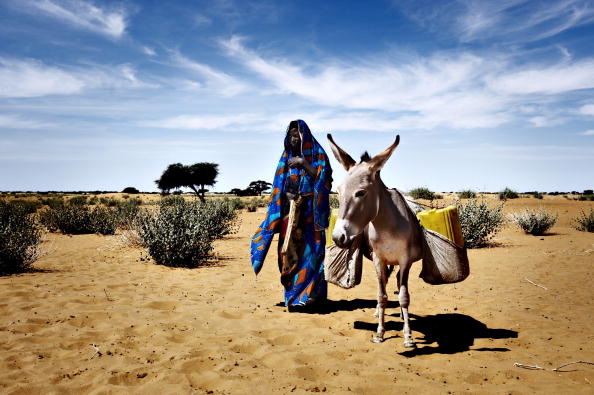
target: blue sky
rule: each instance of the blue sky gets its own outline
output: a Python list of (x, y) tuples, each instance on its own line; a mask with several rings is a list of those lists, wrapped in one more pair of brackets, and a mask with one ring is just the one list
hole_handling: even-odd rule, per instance
[[(437, 191), (499, 191), (508, 186), (516, 190), (564, 191), (592, 189), (594, 180), (594, 1), (569, 0), (557, 1), (241, 1), (237, 0), (181, 1), (0, 0), (0, 190), (120, 190), (130, 185), (145, 191), (156, 191), (154, 181), (169, 163), (219, 162), (220, 172), (215, 192), (246, 187), (251, 180), (272, 180), (287, 124), (293, 119), (304, 119), (331, 156), (325, 133), (331, 132), (338, 144), (356, 157), (366, 150), (373, 156), (391, 144), (397, 132), (402, 143), (381, 173), (386, 185), (406, 190), (421, 186)], [(332, 157), (336, 181), (345, 174)]]

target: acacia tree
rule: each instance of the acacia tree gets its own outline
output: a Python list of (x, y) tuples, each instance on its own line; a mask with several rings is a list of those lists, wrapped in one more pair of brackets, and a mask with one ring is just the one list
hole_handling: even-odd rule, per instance
[[(212, 186), (216, 183), (216, 179), (218, 175), (218, 164), (207, 162), (199, 162), (201, 163), (196, 163), (188, 167), (188, 177), (186, 186), (190, 187), (195, 192), (202, 202), (205, 202), (204, 194), (207, 190), (204, 186)], [(195, 188), (199, 185), (199, 189)]]
[(163, 173), (159, 179), (155, 180), (158, 188), (164, 193), (168, 193), (172, 189), (178, 189), (185, 186), (185, 181), (188, 177), (188, 173), (186, 167), (180, 163), (175, 163), (169, 165)]
[(208, 190), (204, 187), (215, 185), (218, 174), (218, 163), (201, 162), (188, 166), (178, 163), (172, 164), (168, 166), (159, 179), (154, 181), (163, 193), (167, 193), (172, 189), (178, 189), (182, 187), (187, 187), (191, 188), (202, 202), (205, 202), (204, 193)]
[(272, 185), (271, 183), (261, 180), (257, 180), (259, 181), (254, 181), (249, 184), (248, 189), (254, 190), (259, 196), (263, 192), (269, 190)]

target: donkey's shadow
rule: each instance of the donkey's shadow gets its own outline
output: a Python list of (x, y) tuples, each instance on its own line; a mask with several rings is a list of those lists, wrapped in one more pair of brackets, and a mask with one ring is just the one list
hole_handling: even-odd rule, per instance
[[(419, 316), (411, 314), (411, 328), (418, 347), (401, 353), (401, 355), (408, 357), (438, 353), (445, 354), (451, 354), (468, 351), (477, 338), (500, 339), (518, 338), (518, 332), (513, 330), (505, 329), (488, 328), (487, 325), (467, 315), (461, 314), (441, 314), (425, 316)], [(387, 335), (394, 331), (397, 335), (385, 339), (401, 336), (403, 324), (400, 319), (396, 319), (387, 321), (385, 325)], [(355, 321), (353, 328), (375, 332), (377, 328), (377, 321), (371, 322)], [(509, 351), (509, 349), (500, 347), (488, 348), (476, 348), (472, 351), (489, 351), (500, 352)]]

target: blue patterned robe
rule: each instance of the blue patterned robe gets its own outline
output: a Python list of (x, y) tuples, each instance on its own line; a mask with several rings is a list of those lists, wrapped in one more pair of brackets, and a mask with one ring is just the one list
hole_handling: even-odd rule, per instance
[(312, 177), (308, 172), (297, 168), (291, 169), (286, 162), (292, 157), (288, 136), (288, 127), (285, 139), (285, 147), (278, 164), (273, 183), (271, 197), (266, 217), (252, 238), (251, 247), (251, 262), (256, 275), (260, 271), (272, 241), (274, 234), (280, 232), (283, 218), (288, 212), (287, 188), (297, 189), (303, 200), (300, 206), (299, 227), (302, 231), (303, 241), (298, 264), (287, 273), (281, 273), (281, 281), (285, 287), (285, 302), (286, 306), (304, 305), (316, 300), (324, 300), (327, 295), (327, 284), (324, 278), (325, 230), (328, 226), (330, 209), (329, 204), (329, 196), (332, 180), (332, 170), (325, 151), (312, 135), (306, 123), (301, 120), (297, 120), (302, 146), (302, 156), (316, 171), (316, 176)]

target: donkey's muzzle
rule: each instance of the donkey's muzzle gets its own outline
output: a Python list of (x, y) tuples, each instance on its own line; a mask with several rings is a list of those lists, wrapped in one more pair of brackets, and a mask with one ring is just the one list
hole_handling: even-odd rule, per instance
[(350, 236), (346, 230), (345, 221), (338, 219), (334, 229), (332, 233), (332, 239), (335, 245), (341, 248), (345, 249), (350, 248), (354, 240), (356, 235)]

